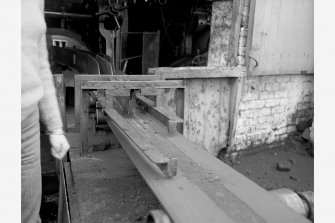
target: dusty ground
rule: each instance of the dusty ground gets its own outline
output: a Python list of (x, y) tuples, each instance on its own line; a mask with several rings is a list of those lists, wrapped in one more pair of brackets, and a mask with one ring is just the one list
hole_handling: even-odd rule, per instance
[[(288, 188), (298, 192), (310, 190), (314, 192), (314, 159), (304, 151), (299, 149), (295, 150), (289, 147), (285, 148), (280, 148), (246, 156), (238, 159), (237, 163), (232, 167), (267, 190), (270, 190), (282, 188)], [(284, 172), (277, 170), (277, 164), (278, 162), (289, 167), (290, 171)]]

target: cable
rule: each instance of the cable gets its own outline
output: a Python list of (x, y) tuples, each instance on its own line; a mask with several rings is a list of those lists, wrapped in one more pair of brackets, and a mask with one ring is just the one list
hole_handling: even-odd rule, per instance
[(168, 35), (166, 26), (163, 12), (162, 5), (160, 5), (160, 8), (162, 20), (164, 31), (169, 43), (171, 46), (172, 47), (174, 48), (175, 47)]
[(190, 26), (188, 28), (186, 33), (190, 33), (189, 32), (192, 27), (195, 16), (195, 12), (197, 9), (199, 2), (199, 0), (197, 0), (195, 7), (195, 9), (192, 16)]

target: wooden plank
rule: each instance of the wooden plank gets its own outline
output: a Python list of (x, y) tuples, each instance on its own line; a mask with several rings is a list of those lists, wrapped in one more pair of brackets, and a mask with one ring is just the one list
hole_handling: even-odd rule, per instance
[(135, 89), (156, 88), (184, 88), (184, 86), (183, 81), (177, 80), (173, 80), (165, 81), (167, 80), (164, 80), (160, 81), (82, 81), (82, 89)]
[[(177, 117), (181, 117), (179, 118), (184, 119), (184, 103), (185, 99), (184, 92), (186, 90), (182, 89), (176, 89), (175, 91), (175, 95), (176, 113)], [(183, 133), (183, 125), (177, 125), (177, 129), (182, 135)]]
[(81, 108), (80, 119), (81, 117), (80, 126), (81, 146), (80, 156), (86, 155), (89, 151), (88, 146), (88, 132), (89, 112), (89, 93), (87, 90), (83, 90), (81, 94), (82, 97), (81, 102)]
[[(79, 131), (80, 129), (80, 125), (81, 117), (80, 119), (81, 107), (81, 92), (82, 94), (81, 85), (81, 79), (80, 81), (81, 75), (75, 75), (74, 78), (74, 85), (75, 109), (75, 121), (76, 131)], [(96, 74), (95, 76), (97, 76)]]
[(149, 69), (149, 73), (152, 73), (158, 75), (162, 75), (163, 79), (185, 79), (206, 78), (204, 79), (213, 78), (236, 77), (246, 76), (246, 68), (244, 67), (234, 67), (219, 66), (215, 67), (180, 67), (176, 68), (166, 67), (153, 68)]
[[(255, 7), (255, 12), (253, 27), (252, 40), (250, 56), (256, 59), (258, 63), (258, 67), (250, 67), (250, 71), (251, 75), (267, 75), (290, 74), (314, 73), (314, 42), (313, 35), (314, 29), (313, 16), (314, 0), (298, 0), (294, 1), (286, 0), (271, 1), (265, 0), (257, 0)], [(256, 64), (250, 59), (251, 65)]]
[[(139, 127), (135, 125), (129, 120), (131, 119), (123, 118), (115, 109), (108, 109), (110, 110), (105, 110), (108, 116), (106, 119), (107, 122), (112, 129), (113, 130), (112, 126), (115, 124), (122, 127), (123, 134), (127, 135), (131, 140), (136, 142), (136, 144), (141, 152), (154, 164), (160, 169), (165, 176), (170, 177), (176, 176), (177, 172), (177, 159), (173, 157), (167, 157), (160, 153), (158, 149), (150, 143), (148, 142), (147, 137), (137, 128)], [(113, 116), (113, 119), (109, 118)]]
[(142, 74), (148, 74), (148, 68), (157, 67), (158, 67), (159, 63), (160, 35), (160, 31), (153, 33), (144, 32), (142, 42), (143, 40), (142, 49)]
[(237, 127), (237, 123), (238, 117), (239, 107), (242, 95), (242, 90), (243, 82), (244, 82), (243, 78), (235, 78), (231, 80), (231, 95), (230, 100), (229, 117), (229, 121), (230, 125), (228, 139), (228, 146), (229, 144), (228, 150), (233, 150), (234, 148), (233, 147), (235, 143), (235, 135)]
[(95, 75), (85, 74), (81, 74), (77, 76), (80, 80), (91, 81), (150, 81), (161, 80), (162, 78), (161, 76), (157, 75)]
[[(146, 113), (137, 112), (133, 118), (140, 124), (146, 121), (150, 124), (145, 125), (147, 130), (158, 132), (162, 140), (160, 144), (161, 151), (166, 155), (177, 157), (179, 162), (178, 171), (184, 173), (187, 178), (197, 186), (220, 207), (221, 210), (223, 211), (236, 222), (242, 223), (247, 222), (308, 222), (308, 220), (296, 213), (276, 199), (264, 189), (238, 172), (215, 157), (212, 156), (205, 151), (197, 144), (188, 140), (180, 134), (169, 135), (164, 127), (158, 123), (154, 121), (150, 115)], [(148, 131), (147, 131), (149, 139), (151, 136)], [(282, 214), (277, 214), (278, 210)], [(140, 119), (136, 119), (138, 115)], [(274, 218), (271, 218), (272, 213)]]
[(178, 89), (164, 89), (164, 90), (162, 94), (162, 105), (160, 105), (164, 107), (168, 110), (174, 113), (176, 113), (176, 106), (175, 95), (175, 91)]
[(226, 80), (228, 79), (221, 79), (220, 82), (220, 90), (219, 115), (220, 113), (219, 122), (219, 139), (218, 144), (219, 144), (217, 148), (221, 149), (226, 147), (228, 143), (228, 135), (230, 127), (229, 120), (230, 99), (231, 93), (231, 89), (230, 80), (232, 79)]
[(118, 126), (109, 116), (107, 119), (113, 132), (138, 170), (146, 181), (149, 186), (158, 198), (175, 223), (190, 222), (198, 223), (207, 222), (218, 223), (223, 221), (228, 223), (234, 221), (222, 210), (202, 191), (185, 177), (185, 174), (180, 171), (178, 173), (175, 177), (168, 179), (161, 178), (162, 176), (147, 159), (139, 150), (138, 146), (136, 145), (137, 141), (125, 135), (123, 129), (124, 125)]
[(237, 55), (239, 44), (238, 46), (240, 31), (242, 16), (242, 14), (244, 6), (244, 0), (234, 0), (233, 3), (232, 21), (231, 24), (232, 24), (231, 31), (229, 39), (229, 43), (228, 60), (230, 64), (230, 66), (236, 66), (237, 64)]
[[(225, 187), (249, 206), (249, 207), (263, 218), (264, 222), (309, 222), (309, 220), (299, 215), (276, 199), (269, 193), (262, 188), (222, 162), (214, 157), (210, 157), (200, 148), (196, 144), (186, 141), (180, 134), (172, 136), (168, 139), (196, 163), (204, 167), (209, 168), (209, 171), (215, 171), (215, 175), (223, 178)], [(193, 150), (198, 147), (197, 152)], [(215, 169), (220, 170), (218, 173)]]
[(174, 114), (168, 111), (161, 107), (154, 107), (154, 103), (150, 100), (142, 96), (135, 95), (137, 96), (135, 96), (140, 102), (140, 104), (142, 104), (147, 107), (146, 108), (147, 112), (154, 116), (156, 118), (162, 123), (166, 126), (167, 126), (170, 133), (174, 133), (177, 129), (181, 129), (184, 120), (178, 117)]
[(71, 165), (70, 162), (65, 162), (64, 165), (64, 172), (66, 183), (66, 187), (68, 198), (69, 207), (69, 211), (71, 223), (79, 223), (80, 221), (79, 207), (78, 202), (75, 185), (74, 184), (73, 177), (71, 169)]
[[(128, 89), (113, 89), (115, 90), (106, 89), (105, 91), (105, 95), (108, 96), (130, 96), (130, 90)], [(148, 96), (156, 96), (160, 94), (161, 93), (159, 89), (151, 88), (144, 88), (146, 89), (141, 89), (136, 93), (137, 95)]]
[(254, 24), (255, 10), (256, 0), (250, 0), (250, 8), (249, 13), (248, 30), (247, 38), (246, 55), (246, 62), (247, 72), (249, 76), (250, 68), (251, 70), (250, 63), (250, 56), (249, 58), (252, 43), (252, 39), (253, 33)]
[(62, 119), (64, 132), (65, 131), (67, 131), (67, 127), (65, 111), (65, 87), (64, 83), (63, 74), (53, 74), (56, 91), (56, 94), (59, 108)]
[(188, 108), (189, 129), (188, 132), (188, 139), (195, 142), (201, 144), (199, 145), (203, 146), (204, 140), (204, 134), (205, 130), (204, 126), (205, 108), (205, 87), (204, 80), (202, 79), (195, 79), (193, 80), (188, 80), (189, 93)]
[(220, 86), (220, 81), (214, 79), (204, 80), (205, 93), (204, 94), (205, 99), (203, 107), (204, 107), (204, 117), (202, 121), (201, 121), (205, 129), (204, 133), (203, 144), (204, 146), (212, 155), (217, 156), (219, 144), (219, 135), (220, 111), (220, 107), (225, 105), (220, 103), (220, 95), (221, 91)]
[(189, 113), (189, 106), (190, 90), (189, 81), (185, 81), (184, 101), (184, 112), (183, 121), (184, 119), (183, 128), (183, 132), (182, 134), (187, 138), (188, 138), (189, 132)]

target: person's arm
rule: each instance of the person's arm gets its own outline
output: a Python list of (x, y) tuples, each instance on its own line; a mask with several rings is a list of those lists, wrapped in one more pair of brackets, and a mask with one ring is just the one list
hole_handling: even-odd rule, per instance
[(40, 67), (39, 74), (41, 79), (43, 83), (43, 96), (39, 103), (39, 107), (40, 111), (41, 119), (47, 128), (48, 132), (58, 131), (62, 130), (63, 126), (62, 120), (57, 99), (56, 94), (53, 77), (50, 70), (50, 66), (48, 60), (48, 55), (46, 43), (46, 35), (44, 34), (40, 40), (39, 53), (39, 57)]
[[(39, 103), (40, 114), (42, 121), (46, 126), (49, 137), (50, 143), (52, 147), (51, 150), (53, 156), (59, 159), (62, 159), (70, 148), (69, 144), (64, 134), (63, 129), (63, 125), (58, 103), (56, 96), (56, 92), (53, 77), (51, 72), (49, 63), (48, 58), (48, 54), (46, 42), (46, 36), (45, 31), (40, 40), (38, 55), (39, 57), (39, 75), (42, 81), (43, 87), (43, 96)], [(40, 2), (40, 12), (43, 19), (44, 17), (44, 1), (42, 0)]]

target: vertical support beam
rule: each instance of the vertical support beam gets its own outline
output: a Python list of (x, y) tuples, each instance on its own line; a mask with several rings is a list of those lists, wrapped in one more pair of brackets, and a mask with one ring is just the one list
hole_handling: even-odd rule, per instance
[(238, 46), (240, 30), (241, 22), (242, 18), (242, 14), (244, 6), (244, 1), (246, 0), (234, 0), (233, 3), (232, 21), (231, 30), (229, 38), (229, 44), (228, 59), (228, 63), (230, 63), (230, 66), (236, 66), (237, 64), (237, 58)]
[(81, 103), (81, 82), (79, 78), (79, 75), (75, 74), (74, 79), (74, 85), (75, 103), (75, 126), (76, 131), (79, 131), (80, 129), (80, 123)]
[(121, 66), (121, 61), (120, 63), (121, 55), (121, 50), (122, 40), (121, 42), (122, 36), (122, 34), (119, 29), (118, 31), (115, 32), (116, 36), (115, 53), (115, 67), (116, 71), (119, 71)]
[[(184, 93), (184, 89), (176, 89), (175, 92), (175, 97), (176, 111), (176, 115), (181, 118), (184, 119), (184, 99), (185, 101)], [(183, 134), (183, 125), (178, 125), (177, 127), (177, 131), (182, 134)]]
[(56, 94), (58, 102), (59, 108), (61, 114), (63, 125), (64, 132), (65, 131), (67, 131), (66, 117), (65, 102), (65, 88), (63, 74), (53, 74), (56, 91)]
[(244, 81), (244, 77), (239, 77), (237, 78), (232, 78), (230, 79), (231, 83), (231, 95), (230, 100), (229, 121), (229, 125), (228, 146), (228, 152), (233, 149), (233, 147), (235, 143), (235, 136), (237, 125), (238, 115), (240, 102), (242, 94), (242, 88)]
[(228, 66), (228, 58), (229, 38), (231, 30), (232, 8), (232, 1), (213, 1), (212, 8), (212, 15), (210, 31), (210, 39), (208, 53), (208, 61), (207, 66)]
[(255, 8), (256, 4), (256, 0), (250, 0), (250, 9), (249, 14), (248, 31), (247, 38), (246, 55), (246, 62), (247, 74), (249, 74), (249, 68), (250, 62), (249, 64), (250, 58), (250, 56), (249, 58), (252, 42), (253, 30), (254, 24)]
[(160, 33), (159, 31), (156, 33), (150, 33), (144, 32), (142, 42), (143, 40), (142, 59), (142, 74), (148, 74), (148, 68), (158, 67), (159, 63), (159, 51), (160, 37)]
[(88, 134), (89, 114), (89, 90), (82, 90), (81, 93), (81, 111), (80, 116), (81, 120), (80, 124), (81, 148), (80, 154), (81, 156), (87, 154), (88, 152)]

